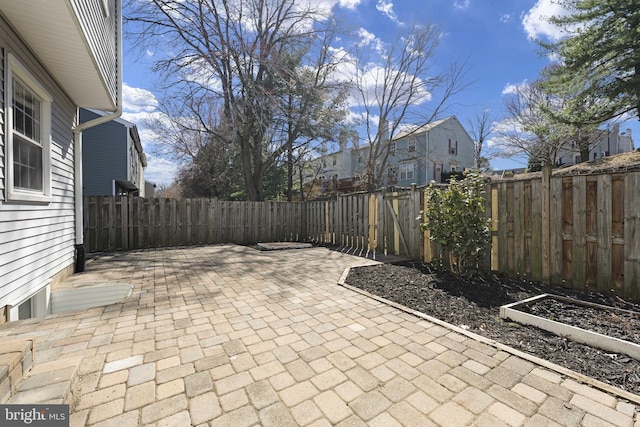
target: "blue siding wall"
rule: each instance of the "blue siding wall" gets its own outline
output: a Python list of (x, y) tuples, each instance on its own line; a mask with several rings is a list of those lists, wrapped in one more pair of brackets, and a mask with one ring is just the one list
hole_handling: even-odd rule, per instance
[[(127, 180), (127, 153), (128, 129), (123, 125), (115, 121), (111, 121), (83, 131), (83, 196), (100, 196), (113, 195), (113, 180)], [(98, 117), (96, 113), (80, 108), (80, 121), (84, 122)]]

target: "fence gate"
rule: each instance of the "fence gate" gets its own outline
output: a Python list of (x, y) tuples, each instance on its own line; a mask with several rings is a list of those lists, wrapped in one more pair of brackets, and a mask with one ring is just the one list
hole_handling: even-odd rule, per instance
[(378, 197), (379, 211), (381, 212), (380, 231), (383, 247), (386, 254), (405, 256), (415, 259), (419, 259), (421, 247), (420, 214), (421, 209), (420, 200), (420, 192), (414, 188), (410, 191), (383, 193)]

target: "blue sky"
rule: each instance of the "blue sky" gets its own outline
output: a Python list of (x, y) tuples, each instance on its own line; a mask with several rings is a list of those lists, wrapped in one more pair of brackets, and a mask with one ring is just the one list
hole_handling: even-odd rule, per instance
[[(475, 113), (489, 107), (497, 120), (504, 117), (503, 101), (505, 92), (511, 87), (537, 78), (540, 69), (549, 63), (549, 59), (540, 55), (539, 48), (531, 39), (543, 37), (554, 39), (558, 35), (555, 29), (546, 22), (544, 17), (562, 11), (550, 0), (515, 0), (507, 1), (485, 0), (315, 0), (314, 4), (323, 4), (331, 7), (356, 30), (361, 28), (383, 40), (391, 40), (398, 28), (418, 22), (429, 22), (438, 26), (443, 34), (436, 58), (436, 66), (446, 67), (453, 60), (467, 61), (466, 82), (470, 85), (453, 100), (445, 115), (456, 115), (466, 128)], [(137, 124), (148, 159), (145, 179), (166, 186), (173, 181), (177, 165), (170, 157), (161, 155), (152, 134), (144, 125), (145, 118), (153, 114), (157, 105), (155, 87), (161, 77), (152, 73), (153, 54), (142, 55), (129, 49), (128, 40), (124, 42), (124, 111), (123, 118)], [(495, 169), (523, 167), (527, 160), (502, 159), (498, 158), (491, 161)], [(640, 135), (640, 127), (637, 118), (622, 124), (621, 129), (631, 128), (637, 148)]]

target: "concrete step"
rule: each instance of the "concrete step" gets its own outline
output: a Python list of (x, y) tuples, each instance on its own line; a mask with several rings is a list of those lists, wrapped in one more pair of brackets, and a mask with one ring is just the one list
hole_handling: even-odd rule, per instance
[(79, 388), (78, 370), (82, 359), (81, 357), (71, 357), (38, 364), (34, 366), (29, 375), (18, 387), (15, 394), (9, 399), (7, 403), (12, 404), (69, 404), (71, 410), (74, 408), (77, 396), (76, 392)]
[(18, 391), (24, 379), (32, 369), (34, 361), (35, 349), (35, 342), (31, 339), (22, 339), (18, 340), (4, 341), (0, 347), (0, 404), (7, 403)]

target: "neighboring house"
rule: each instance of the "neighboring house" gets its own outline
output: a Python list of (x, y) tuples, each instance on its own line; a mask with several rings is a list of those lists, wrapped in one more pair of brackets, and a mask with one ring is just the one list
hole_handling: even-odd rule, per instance
[[(118, 118), (83, 131), (83, 196), (99, 196), (122, 195), (145, 197), (144, 168), (147, 164), (136, 125), (121, 118)], [(82, 108), (80, 108), (80, 122), (83, 123), (107, 115), (104, 112)]]
[[(593, 131), (592, 137), (591, 148), (589, 152), (589, 160), (593, 160), (634, 150), (634, 143), (630, 128), (620, 134), (620, 125), (616, 122), (610, 130), (609, 128), (602, 130), (600, 129)], [(573, 165), (581, 162), (580, 152), (574, 144), (571, 150), (563, 150), (559, 153), (558, 160), (558, 164), (563, 165)]]
[[(383, 173), (385, 186), (392, 185), (407, 187), (412, 184), (425, 185), (432, 181), (441, 182), (443, 173), (459, 172), (474, 167), (474, 145), (471, 138), (455, 116), (418, 126), (406, 128), (392, 140), (383, 140), (383, 144), (387, 144), (390, 151), (386, 166), (387, 171)], [(321, 180), (323, 189), (351, 190), (357, 189), (359, 180), (363, 173), (369, 154), (370, 146), (359, 147), (352, 142), (352, 148), (347, 148), (349, 142), (343, 139), (340, 143), (340, 150), (313, 160), (305, 175), (307, 181), (313, 179)]]
[(74, 271), (84, 269), (82, 225), (81, 162), (81, 139), (83, 130), (98, 122), (78, 123), (78, 106), (115, 112), (104, 120), (120, 115), (121, 108), (121, 0), (0, 0), (0, 322), (48, 314), (51, 287)]
[(144, 192), (144, 197), (148, 198), (152, 198), (155, 197), (155, 193), (157, 186), (155, 183), (149, 181), (145, 181), (144, 184), (145, 189)]

